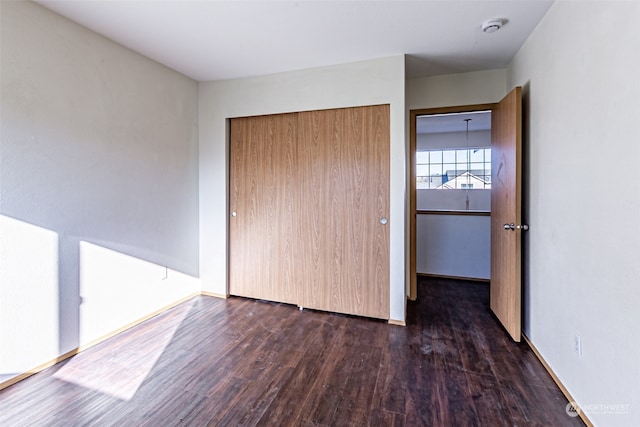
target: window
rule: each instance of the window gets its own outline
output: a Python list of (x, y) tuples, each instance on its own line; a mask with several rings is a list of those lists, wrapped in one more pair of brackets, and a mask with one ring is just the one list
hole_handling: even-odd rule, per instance
[(466, 148), (464, 149), (434, 150), (420, 151), (416, 152), (416, 189), (462, 189), (471, 190), (491, 188), (491, 148)]

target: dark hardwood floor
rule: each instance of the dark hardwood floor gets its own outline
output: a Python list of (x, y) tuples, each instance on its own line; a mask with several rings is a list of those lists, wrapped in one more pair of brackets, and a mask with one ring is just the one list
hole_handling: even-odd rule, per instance
[(408, 303), (407, 327), (391, 326), (379, 321), (297, 309), (293, 306), (236, 298), (223, 300), (207, 297), (196, 298), (0, 392), (0, 426), (173, 426), (178, 425), (283, 426), (542, 426), (584, 425), (580, 420), (565, 413), (566, 400), (527, 345), (512, 343), (488, 309), (488, 286), (484, 284), (420, 278), (418, 303)]

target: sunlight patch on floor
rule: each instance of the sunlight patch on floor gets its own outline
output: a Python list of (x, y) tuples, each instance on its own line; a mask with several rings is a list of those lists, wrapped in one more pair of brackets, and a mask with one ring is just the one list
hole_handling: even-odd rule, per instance
[(55, 373), (55, 378), (110, 395), (122, 400), (130, 400), (135, 394), (149, 374), (171, 341), (175, 333), (194, 304), (193, 300), (176, 307), (164, 315), (167, 319), (160, 324), (142, 324), (136, 327), (135, 333), (131, 333), (126, 339), (126, 345), (121, 345), (116, 351), (106, 346), (103, 350), (99, 344), (85, 353), (78, 354)]

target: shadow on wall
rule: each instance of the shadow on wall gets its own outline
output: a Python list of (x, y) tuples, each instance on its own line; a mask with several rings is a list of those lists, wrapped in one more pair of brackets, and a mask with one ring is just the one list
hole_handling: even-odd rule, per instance
[[(15, 373), (36, 367), (95, 339), (110, 327), (121, 328), (194, 292), (199, 274), (198, 113), (198, 83), (185, 77), (31, 2), (0, 2), (2, 42), (0, 52), (1, 154), (0, 183), (2, 226), (2, 283), (2, 373)], [(161, 265), (170, 269), (169, 281), (160, 279)]]
[(0, 214), (0, 274), (2, 278), (0, 295), (0, 383), (50, 361), (69, 351), (88, 344), (172, 303), (199, 291), (199, 278), (73, 237), (66, 237), (48, 229), (31, 224)]

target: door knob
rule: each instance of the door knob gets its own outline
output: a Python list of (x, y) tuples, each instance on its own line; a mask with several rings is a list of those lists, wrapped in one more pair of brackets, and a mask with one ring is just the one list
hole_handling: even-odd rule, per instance
[(388, 223), (388, 219), (386, 217), (382, 217), (381, 219), (380, 217), (379, 223), (383, 225), (386, 225)]
[(519, 229), (523, 231), (527, 231), (529, 228), (529, 226), (525, 224), (521, 225), (517, 225), (516, 228), (517, 229)]
[(237, 216), (237, 212), (236, 211), (232, 211), (231, 215), (232, 217), (236, 217)]
[(513, 223), (509, 224), (504, 224), (503, 227), (505, 230), (514, 230), (515, 228), (515, 224)]

